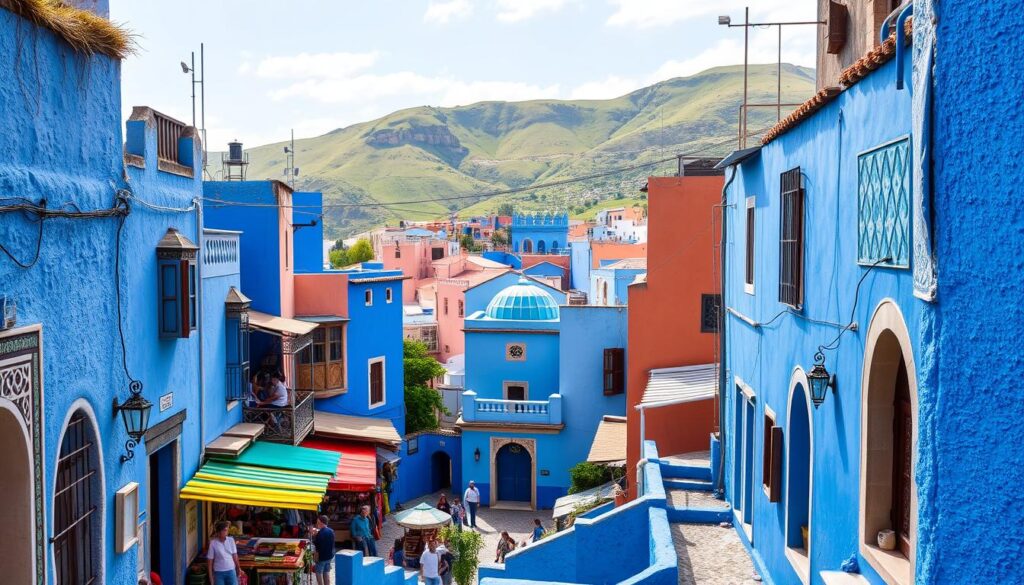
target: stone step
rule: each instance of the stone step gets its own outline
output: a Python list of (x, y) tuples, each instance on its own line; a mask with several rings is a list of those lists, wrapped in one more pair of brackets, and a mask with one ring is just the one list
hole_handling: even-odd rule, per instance
[(714, 486), (710, 480), (686, 479), (672, 478), (662, 480), (666, 489), (676, 489), (696, 491), (702, 491), (709, 492), (714, 491)]
[(671, 488), (666, 483), (667, 511), (669, 521), (673, 523), (706, 523), (711, 524), (731, 520), (731, 507), (729, 503), (715, 498), (709, 491)]
[(686, 479), (692, 479), (704, 481), (711, 481), (712, 477), (710, 466), (679, 464), (662, 460), (660, 466), (661, 472), (663, 478)]

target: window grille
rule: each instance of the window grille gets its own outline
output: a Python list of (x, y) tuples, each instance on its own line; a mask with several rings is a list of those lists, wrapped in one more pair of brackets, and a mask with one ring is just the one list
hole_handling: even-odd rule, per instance
[(753, 287), (754, 283), (754, 264), (755, 242), (755, 211), (754, 198), (752, 197), (747, 199), (746, 216), (746, 236), (745, 259), (745, 284), (749, 287)]
[(804, 193), (801, 169), (798, 167), (781, 174), (780, 262), (779, 301), (799, 309), (802, 304), (803, 282), (803, 233)]
[(911, 233), (910, 222), (911, 194), (910, 175), (910, 147), (908, 137), (861, 154), (858, 158), (858, 263), (873, 264), (887, 257), (892, 259), (885, 266), (909, 268)]
[(701, 294), (701, 332), (706, 333), (713, 333), (718, 331), (719, 327), (719, 323), (721, 302), (721, 294)]
[(96, 495), (93, 488), (96, 477), (96, 449), (88, 421), (81, 412), (76, 412), (71, 418), (62, 441), (57, 467), (54, 497), (54, 519), (52, 543), (57, 585), (90, 585), (97, 581), (96, 569), (99, 552), (96, 548), (93, 536), (93, 517), (96, 511)]

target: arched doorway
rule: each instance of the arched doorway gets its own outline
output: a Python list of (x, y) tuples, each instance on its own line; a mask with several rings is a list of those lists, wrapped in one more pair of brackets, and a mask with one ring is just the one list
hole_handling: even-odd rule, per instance
[(10, 547), (0, 558), (0, 572), (4, 577), (3, 581), (13, 583), (34, 583), (33, 560), (35, 556), (33, 537), (35, 527), (33, 521), (32, 476), (33, 472), (31, 450), (26, 430), (16, 408), (5, 400), (0, 406), (0, 448), (0, 494), (4, 494), (4, 503), (0, 508), (0, 526), (4, 526), (8, 533), (18, 537), (8, 539), (5, 548)]
[(496, 456), (497, 478), (497, 500), (523, 502), (532, 502), (532, 457), (525, 447), (517, 443), (508, 443), (500, 448)]
[(544, 240), (539, 240), (537, 244), (537, 252), (538, 254), (542, 254), (546, 253), (546, 245)]
[[(786, 546), (795, 552), (809, 558), (811, 507), (811, 480), (813, 472), (813, 437), (811, 421), (811, 411), (806, 376), (802, 369), (798, 368), (794, 371), (790, 384), (789, 406), (787, 415), (788, 425), (785, 460), (787, 465), (786, 484), (786, 524), (785, 528)], [(808, 546), (804, 544), (803, 533), (806, 529), (808, 533)]]
[(451, 458), (445, 451), (437, 451), (431, 457), (431, 480), (432, 492), (436, 492), (445, 489), (452, 487), (451, 475), (452, 477)]
[[(918, 414), (916, 370), (909, 332), (897, 303), (887, 299), (880, 304), (873, 315), (867, 333), (862, 376), (860, 490), (859, 528), (861, 553), (886, 580), (891, 582), (893, 572), (914, 575), (917, 517), (917, 488), (914, 478), (915, 457), (918, 433)], [(892, 529), (895, 533), (896, 554), (877, 551), (877, 537), (879, 531)]]
[(523, 252), (528, 254), (533, 252), (533, 243), (531, 239), (527, 238), (522, 241)]

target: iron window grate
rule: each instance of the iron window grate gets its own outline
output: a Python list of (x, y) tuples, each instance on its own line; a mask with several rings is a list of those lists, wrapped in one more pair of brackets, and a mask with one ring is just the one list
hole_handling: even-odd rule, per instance
[(803, 281), (803, 239), (804, 193), (802, 173), (800, 166), (781, 174), (780, 258), (779, 301), (798, 309), (802, 305)]

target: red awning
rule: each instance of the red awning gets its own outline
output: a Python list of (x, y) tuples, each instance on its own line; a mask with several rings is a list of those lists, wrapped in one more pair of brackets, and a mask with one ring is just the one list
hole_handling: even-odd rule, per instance
[(330, 481), (328, 485), (328, 490), (344, 491), (366, 491), (376, 488), (376, 444), (340, 441), (310, 438), (302, 442), (301, 446), (316, 449), (334, 452), (341, 454), (336, 474)]

